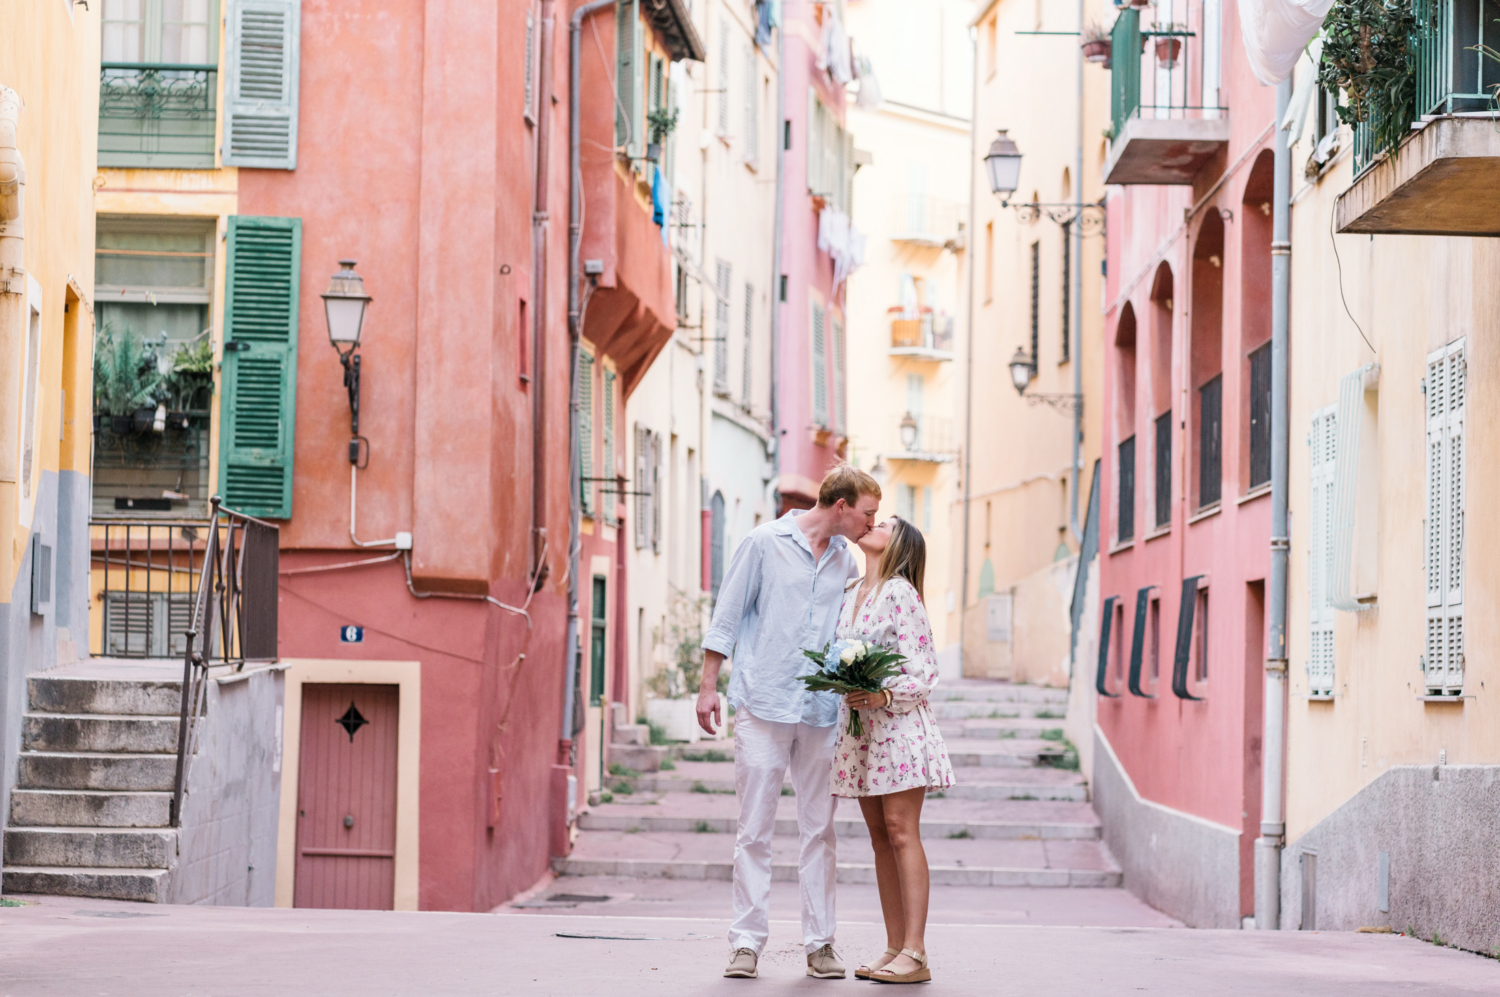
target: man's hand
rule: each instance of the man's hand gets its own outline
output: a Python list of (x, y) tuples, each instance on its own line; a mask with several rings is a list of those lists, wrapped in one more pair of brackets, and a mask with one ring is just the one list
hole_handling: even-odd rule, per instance
[(722, 723), (719, 696), (717, 690), (718, 678), (724, 658), (724, 654), (707, 649), (704, 654), (704, 665), (701, 676), (699, 693), (696, 706), (696, 715), (701, 728), (711, 735), (717, 735)]

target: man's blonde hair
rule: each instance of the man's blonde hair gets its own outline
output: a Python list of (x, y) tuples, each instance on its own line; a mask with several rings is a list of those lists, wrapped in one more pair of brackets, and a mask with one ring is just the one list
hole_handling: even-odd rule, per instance
[(860, 495), (870, 495), (879, 500), (882, 494), (880, 486), (870, 474), (847, 463), (840, 463), (832, 468), (825, 476), (820, 485), (818, 495), (818, 507), (832, 507), (842, 498), (848, 506), (854, 506)]

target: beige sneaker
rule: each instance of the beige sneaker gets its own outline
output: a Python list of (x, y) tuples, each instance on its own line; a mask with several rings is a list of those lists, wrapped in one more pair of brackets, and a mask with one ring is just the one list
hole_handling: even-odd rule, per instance
[(845, 967), (837, 957), (831, 944), (827, 944), (807, 956), (807, 976), (823, 979), (841, 979), (845, 977)]
[(757, 967), (758, 959), (756, 953), (751, 948), (739, 948), (733, 952), (730, 963), (726, 968), (723, 975), (728, 978), (754, 978), (758, 976)]

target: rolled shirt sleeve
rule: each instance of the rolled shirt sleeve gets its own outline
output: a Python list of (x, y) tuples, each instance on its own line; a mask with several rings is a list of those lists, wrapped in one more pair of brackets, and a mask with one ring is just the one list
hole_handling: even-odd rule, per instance
[(733, 655), (741, 623), (748, 607), (752, 604), (758, 595), (761, 578), (761, 548), (757, 538), (751, 536), (738, 546), (722, 580), (711, 624), (703, 640), (702, 646), (705, 651), (715, 651), (729, 658)]

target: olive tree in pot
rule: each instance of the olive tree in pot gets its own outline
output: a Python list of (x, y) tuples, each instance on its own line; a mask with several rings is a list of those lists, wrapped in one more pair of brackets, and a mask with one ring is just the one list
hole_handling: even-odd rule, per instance
[(106, 427), (118, 436), (133, 435), (150, 427), (154, 419), (158, 391), (162, 380), (155, 350), (144, 345), (138, 335), (128, 328), (120, 330), (106, 323), (96, 336), (93, 375), (96, 418), (101, 429)]

